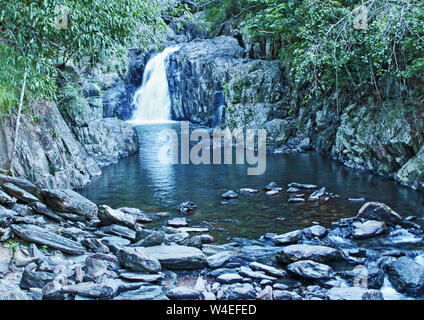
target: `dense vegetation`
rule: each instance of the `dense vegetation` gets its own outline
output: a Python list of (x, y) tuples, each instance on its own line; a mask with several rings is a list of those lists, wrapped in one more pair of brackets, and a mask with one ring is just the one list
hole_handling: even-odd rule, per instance
[(424, 66), (424, 2), (417, 0), (371, 0), (363, 2), (362, 7), (358, 8), (360, 1), (346, 0), (221, 0), (211, 1), (201, 0), (197, 5), (206, 9), (208, 18), (211, 22), (211, 31), (217, 34), (224, 34), (237, 29), (259, 39), (267, 39), (279, 43), (279, 57), (286, 68), (294, 86), (304, 88), (305, 99), (323, 95), (337, 97), (344, 92), (359, 98), (373, 96), (376, 102), (385, 100), (389, 94), (388, 86), (403, 100), (409, 99), (416, 82), (423, 82)]

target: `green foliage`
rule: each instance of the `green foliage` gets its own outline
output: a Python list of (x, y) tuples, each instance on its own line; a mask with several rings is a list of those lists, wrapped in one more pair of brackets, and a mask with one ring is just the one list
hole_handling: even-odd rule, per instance
[(383, 88), (388, 86), (384, 82), (387, 77), (397, 80), (391, 85), (399, 97), (406, 98), (417, 81), (424, 81), (424, 2), (419, 0), (369, 0), (361, 3), (367, 8), (367, 28), (355, 28), (354, 24), (362, 10), (356, 10), (361, 1), (343, 0), (217, 0), (206, 6), (209, 19), (216, 30), (223, 25), (231, 24), (233, 28), (247, 30), (252, 37), (258, 41), (266, 39), (281, 43), (280, 58), (290, 77), (292, 86), (303, 90), (302, 98), (305, 105), (312, 98), (325, 95), (337, 98), (342, 92), (359, 97), (372, 95), (381, 103), (386, 97)]
[(16, 253), (19, 248), (19, 243), (14, 241), (10, 239), (5, 243), (5, 247), (9, 250), (10, 254), (10, 263), (12, 263), (15, 261), (16, 257)]
[[(16, 75), (23, 74), (22, 70), (28, 70), (28, 90), (38, 97), (55, 98), (56, 86), (55, 78), (58, 72), (57, 66), (63, 66), (69, 61), (81, 66), (92, 65), (115, 53), (113, 49), (120, 46), (125, 47), (136, 45), (142, 49), (149, 43), (153, 41), (158, 30), (164, 27), (159, 6), (155, 0), (43, 0), (38, 1), (16, 0), (16, 1), (0, 1), (0, 42), (7, 46), (14, 54), (7, 55), (8, 65), (18, 66)], [(0, 98), (1, 104), (8, 108), (16, 103), (16, 94), (7, 89), (11, 87), (16, 91), (20, 81), (19, 76), (16, 82), (7, 87), (0, 78)], [(65, 6), (69, 9), (67, 25), (63, 23), (66, 19), (59, 16), (67, 10), (56, 10), (58, 5)]]
[(54, 176), (56, 173), (57, 172), (59, 171), (57, 165), (53, 164), (50, 164), (49, 169), (49, 173)]

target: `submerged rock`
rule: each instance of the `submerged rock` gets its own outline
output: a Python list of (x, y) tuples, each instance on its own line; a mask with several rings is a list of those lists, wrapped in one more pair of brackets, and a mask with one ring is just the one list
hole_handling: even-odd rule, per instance
[(319, 188), (316, 185), (312, 184), (305, 184), (293, 182), (288, 185), (288, 187), (292, 187), (302, 189), (314, 189)]
[(190, 201), (186, 201), (186, 202), (181, 203), (178, 207), (179, 212), (185, 214), (191, 215), (192, 213), (193, 215), (197, 208), (197, 205)]
[(235, 192), (231, 190), (228, 191), (223, 194), (222, 193), (222, 198), (225, 199), (233, 199), (238, 197), (238, 194)]

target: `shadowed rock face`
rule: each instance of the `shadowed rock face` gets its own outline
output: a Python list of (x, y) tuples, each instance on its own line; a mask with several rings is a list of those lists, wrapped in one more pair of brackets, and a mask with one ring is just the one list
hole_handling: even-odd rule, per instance
[(387, 270), (389, 278), (394, 287), (400, 292), (404, 292), (409, 294), (413, 296), (419, 296), (424, 294), (424, 270), (423, 266), (418, 264), (414, 261), (410, 259), (405, 257), (401, 257), (396, 260), (388, 265)]

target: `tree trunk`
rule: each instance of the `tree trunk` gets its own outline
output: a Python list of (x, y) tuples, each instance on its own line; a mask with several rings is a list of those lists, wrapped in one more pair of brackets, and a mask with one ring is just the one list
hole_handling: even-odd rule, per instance
[(24, 98), (26, 83), (28, 72), (26, 68), (24, 75), (22, 87), (20, 96), (20, 100), (18, 110), (16, 125), (15, 130), (13, 146), (10, 163), (9, 167), (9, 171), (13, 173), (14, 162), (16, 157), (16, 149), (19, 132), (20, 122), (21, 115)]

